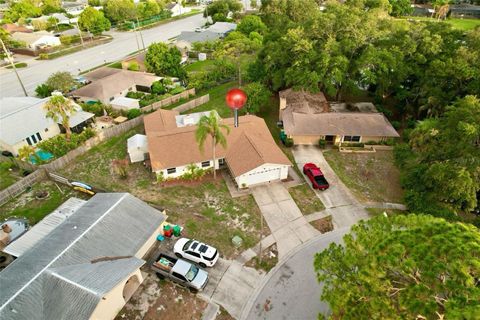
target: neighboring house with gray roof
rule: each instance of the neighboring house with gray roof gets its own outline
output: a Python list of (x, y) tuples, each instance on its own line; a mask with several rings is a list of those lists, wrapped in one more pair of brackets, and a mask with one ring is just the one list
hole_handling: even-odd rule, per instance
[[(55, 123), (52, 119), (46, 117), (46, 112), (44, 108), (45, 103), (51, 98), (46, 98), (42, 99), (33, 97), (8, 97), (0, 99), (0, 149), (11, 151), (14, 155), (18, 155), (18, 150), (25, 145), (35, 145), (41, 141), (51, 138), (61, 133), (62, 128), (59, 123)], [(70, 124), (72, 131), (80, 132), (86, 125), (88, 121), (94, 117), (93, 113), (83, 111), (80, 106), (75, 104), (76, 111), (70, 118)]]
[(294, 144), (318, 144), (320, 139), (332, 144), (339, 144), (343, 142), (355, 142), (384, 141), (388, 138), (398, 138), (399, 135), (384, 115), (378, 112), (372, 103), (356, 103), (352, 104), (338, 103), (329, 103), (323, 93), (310, 93), (302, 90), (298, 91), (287, 89), (279, 93), (280, 100), (279, 109), (279, 120), (283, 122), (284, 131), (287, 137), (293, 139)]
[(139, 269), (146, 262), (142, 259), (154, 243), (165, 222), (166, 215), (127, 193), (99, 193), (84, 204), (62, 223), (39, 241), (0, 273), (0, 318), (12, 320), (29, 319), (66, 319), (70, 320), (91, 319), (107, 320), (115, 317), (143, 281), (143, 277)]
[(221, 38), (219, 34), (206, 30), (201, 32), (189, 31), (182, 31), (176, 40), (175, 45), (183, 54), (185, 54), (192, 50), (193, 43), (198, 42), (212, 42), (217, 40)]
[(17, 32), (13, 33), (12, 38), (13, 39), (20, 42), (25, 43), (26, 47), (35, 50), (47, 47), (52, 47), (61, 45), (60, 38), (56, 37), (51, 33), (46, 31), (39, 31), (30, 33), (24, 32)]
[(228, 34), (229, 33), (235, 30), (236, 30), (237, 24), (228, 22), (216, 22), (206, 30), (217, 34), (223, 37), (227, 36)]
[(124, 97), (129, 91), (138, 91), (149, 92), (152, 84), (161, 78), (153, 74), (144, 72), (138, 72), (126, 70), (109, 68), (102, 68), (93, 72), (94, 75), (86, 74), (85, 77), (93, 82), (70, 93), (75, 99), (83, 102), (87, 102), (99, 101), (105, 104), (110, 104), (116, 97)]

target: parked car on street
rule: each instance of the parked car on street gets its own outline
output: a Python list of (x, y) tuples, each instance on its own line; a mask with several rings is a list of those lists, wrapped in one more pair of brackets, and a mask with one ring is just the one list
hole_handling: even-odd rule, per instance
[(213, 267), (217, 261), (219, 256), (218, 251), (216, 248), (200, 242), (196, 240), (192, 240), (187, 238), (181, 238), (175, 243), (174, 250), (175, 255), (180, 258), (184, 258), (199, 264), (202, 267)]
[(181, 259), (174, 258), (162, 253), (161, 253), (151, 267), (156, 273), (159, 278), (167, 278), (184, 286), (189, 288), (193, 291), (197, 292), (203, 290), (208, 282), (208, 273), (193, 264)]
[(329, 184), (321, 170), (315, 164), (311, 163), (306, 163), (303, 168), (303, 173), (308, 177), (311, 182), (314, 189), (318, 189), (322, 191), (323, 191), (329, 188)]

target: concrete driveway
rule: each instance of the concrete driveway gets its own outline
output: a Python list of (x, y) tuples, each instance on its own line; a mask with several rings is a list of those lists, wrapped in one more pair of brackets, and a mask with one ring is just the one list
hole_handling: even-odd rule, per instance
[(252, 194), (261, 211), (264, 218), (268, 225), (277, 244), (279, 260), (283, 259), (291, 250), (321, 233), (311, 226), (305, 218), (288, 191), (282, 183), (271, 183), (273, 184), (263, 185), (252, 188)]
[(329, 310), (328, 305), (320, 300), (320, 296), (322, 291), (322, 284), (318, 283), (313, 266), (313, 260), (315, 253), (319, 252), (327, 248), (331, 242), (341, 243), (343, 236), (349, 232), (349, 228), (342, 228), (316, 237), (295, 250), (284, 260), (279, 263), (267, 276), (252, 295), (252, 299), (247, 303), (240, 319), (270, 319), (274, 320), (285, 319), (303, 319), (301, 320), (317, 319), (319, 313), (326, 314)]
[[(295, 160), (299, 168), (302, 169), (304, 164), (309, 162), (314, 163), (321, 169), (330, 185), (329, 189), (324, 191), (314, 190), (316, 194), (320, 199), (326, 208), (325, 215), (332, 215), (333, 221), (335, 228), (349, 227), (362, 219), (368, 219), (369, 215), (362, 205), (358, 202), (347, 187), (343, 183), (330, 166), (324, 157), (322, 152), (317, 146), (304, 146), (300, 145), (292, 149)], [(309, 179), (304, 175), (307, 184), (311, 187)]]
[(234, 318), (238, 319), (252, 293), (265, 276), (264, 272), (258, 271), (253, 268), (246, 267), (236, 261), (220, 259), (214, 267), (206, 270), (209, 272), (209, 282), (204, 291), (200, 293), (201, 297), (207, 301), (211, 301), (224, 307)]

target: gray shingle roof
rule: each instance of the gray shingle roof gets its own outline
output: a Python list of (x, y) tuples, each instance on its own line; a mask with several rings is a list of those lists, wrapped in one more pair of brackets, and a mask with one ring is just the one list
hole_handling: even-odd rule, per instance
[[(70, 320), (88, 319), (103, 295), (110, 290), (122, 279), (137, 269), (144, 261), (133, 257), (165, 219), (164, 215), (128, 193), (105, 193), (97, 194), (54, 230), (12, 263), (0, 273), (0, 319), (66, 319)], [(96, 259), (107, 257), (127, 257), (131, 258), (95, 262)]]
[[(32, 97), (9, 97), (0, 99), (0, 140), (12, 145), (17, 143), (38, 132), (42, 132), (47, 128), (51, 127), (54, 123), (52, 119), (46, 117), (46, 113), (43, 107), (50, 98), (41, 99)], [(80, 106), (75, 105), (76, 111), (70, 119), (70, 126), (73, 127), (84, 121), (94, 117), (93, 113), (82, 111)]]

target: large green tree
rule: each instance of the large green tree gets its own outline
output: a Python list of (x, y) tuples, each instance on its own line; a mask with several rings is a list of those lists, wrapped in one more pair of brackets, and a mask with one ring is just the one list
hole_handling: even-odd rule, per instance
[(202, 116), (199, 121), (195, 134), (199, 149), (203, 152), (206, 140), (210, 137), (212, 140), (212, 149), (213, 167), (214, 179), (216, 179), (216, 145), (221, 144), (225, 149), (227, 145), (226, 137), (222, 131), (222, 128), (228, 136), (230, 129), (227, 125), (221, 123), (221, 119), (215, 111), (211, 111), (209, 116)]
[(177, 77), (184, 80), (186, 76), (185, 70), (181, 66), (181, 54), (179, 50), (175, 47), (169, 47), (164, 43), (153, 43), (149, 46), (146, 54), (145, 63), (148, 71), (156, 74), (160, 76), (170, 76)]
[(409, 145), (399, 145), (396, 150), (396, 158), (402, 173), (402, 184), (406, 190), (405, 198), (409, 207), (415, 211), (433, 213), (442, 209), (446, 212), (457, 213), (461, 211), (470, 211), (478, 205), (476, 195), (480, 190), (480, 100), (473, 96), (467, 96), (446, 109), (445, 113), (442, 117), (429, 119), (420, 122), (410, 135)]
[(24, 0), (20, 1), (11, 3), (10, 6), (4, 15), (4, 20), (7, 21), (15, 22), (22, 18), (29, 18), (38, 17), (42, 14), (42, 10), (38, 7), (34, 1), (28, 0)]
[(112, 23), (123, 22), (127, 20), (135, 18), (137, 14), (135, 5), (133, 0), (106, 0), (103, 6), (104, 11), (106, 16)]
[(219, 43), (214, 54), (215, 58), (228, 59), (237, 65), (239, 85), (242, 86), (242, 58), (246, 55), (251, 55), (261, 49), (262, 43), (262, 38), (259, 34), (255, 32), (251, 32), (248, 37), (242, 33), (237, 31), (233, 31), (226, 36), (223, 41)]
[(267, 87), (263, 84), (258, 82), (252, 82), (244, 86), (244, 90), (247, 95), (247, 100), (245, 108), (248, 113), (254, 114), (260, 111), (263, 106), (267, 103), (271, 95), (271, 93)]
[(351, 233), (344, 237), (344, 244), (331, 244), (329, 248), (315, 256), (314, 266), (318, 274), (318, 280), (324, 283), (321, 299), (329, 303), (331, 310), (329, 319), (478, 319), (480, 315), (480, 232), (475, 226), (458, 223), (453, 223), (426, 215), (412, 215), (386, 217), (380, 216), (354, 226)]
[(249, 36), (251, 32), (257, 32), (261, 34), (265, 33), (267, 29), (266, 25), (264, 24), (259, 16), (253, 15), (248, 15), (243, 18), (242, 19), (238, 25), (236, 30), (240, 32), (241, 32), (247, 36)]
[(63, 93), (67, 93), (70, 92), (75, 85), (76, 83), (74, 79), (70, 73), (68, 72), (56, 72), (49, 76), (49, 77), (45, 83), (45, 84), (53, 90), (55, 90), (59, 91)]
[(242, 9), (242, 5), (239, 1), (233, 0), (219, 0), (213, 2), (209, 4), (204, 12), (204, 17), (211, 16), (214, 22), (219, 21), (226, 21), (229, 12), (235, 13)]
[(80, 28), (84, 31), (88, 31), (95, 35), (99, 35), (104, 31), (108, 31), (111, 26), (110, 22), (104, 15), (102, 11), (97, 10), (92, 7), (88, 7), (80, 14), (78, 22)]
[(160, 14), (161, 8), (158, 3), (154, 0), (146, 0), (148, 1), (141, 2), (137, 5), (137, 9), (138, 15), (142, 18), (148, 18), (152, 16)]

